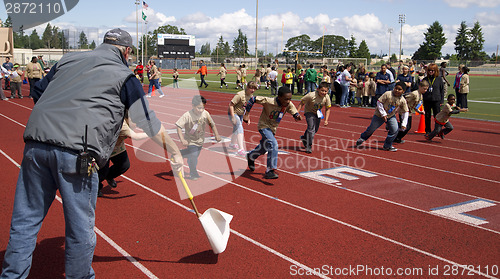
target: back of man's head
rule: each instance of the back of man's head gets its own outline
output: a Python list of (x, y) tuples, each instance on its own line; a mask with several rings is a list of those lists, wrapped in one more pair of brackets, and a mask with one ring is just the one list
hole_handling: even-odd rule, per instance
[(133, 50), (132, 38), (130, 34), (126, 31), (119, 28), (114, 28), (116, 29), (109, 30), (104, 36), (103, 43), (107, 44), (111, 44), (116, 46), (120, 46), (129, 47)]

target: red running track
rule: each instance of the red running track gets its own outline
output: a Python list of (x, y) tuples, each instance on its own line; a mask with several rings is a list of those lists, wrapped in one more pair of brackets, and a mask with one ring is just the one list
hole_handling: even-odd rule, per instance
[[(218, 256), (213, 255), (201, 227), (176, 183), (162, 153), (152, 156), (145, 152), (156, 149), (147, 142), (127, 142), (132, 168), (118, 180), (118, 188), (104, 188), (105, 197), (98, 199), (96, 218), (97, 245), (93, 266), (99, 278), (302, 278), (316, 271), (315, 278), (464, 278), (475, 277), (498, 278), (500, 253), (500, 190), (500, 143), (498, 139), (499, 123), (451, 118), (455, 129), (444, 141), (439, 139), (427, 144), (421, 135), (410, 133), (395, 153), (380, 151), (385, 134), (381, 127), (361, 149), (354, 148), (355, 141), (368, 125), (373, 113), (372, 109), (334, 107), (329, 126), (319, 128), (312, 154), (306, 154), (298, 138), (306, 128), (305, 121), (297, 122), (287, 115), (278, 128), (277, 137), (280, 144), (279, 180), (264, 181), (265, 157), (259, 157), (256, 172), (247, 172), (244, 158), (224, 153), (224, 145), (207, 143), (200, 156), (199, 170), (203, 178), (195, 182), (187, 181), (196, 193), (212, 190), (194, 197), (200, 211), (213, 207), (232, 214), (231, 233), (227, 250)], [(3, 130), (0, 136), (0, 163), (4, 166), (1, 178), (4, 194), (0, 198), (0, 260), (5, 253), (15, 188), (23, 147), (22, 134), (33, 104), (31, 99), (0, 101), (0, 124)], [(55, 201), (40, 231), (30, 278), (64, 278), (64, 224), (60, 202)], [(186, 89), (174, 90), (168, 88), (164, 99), (148, 99), (167, 129), (174, 129), (173, 124), (181, 114), (190, 109), (191, 96), (199, 91)], [(228, 138), (231, 128), (227, 119), (227, 104), (233, 95), (202, 91), (208, 100), (207, 109), (213, 116), (222, 135)], [(244, 128), (247, 149), (253, 148), (260, 138), (255, 125), (261, 109), (257, 104), (252, 112), (252, 123)]]

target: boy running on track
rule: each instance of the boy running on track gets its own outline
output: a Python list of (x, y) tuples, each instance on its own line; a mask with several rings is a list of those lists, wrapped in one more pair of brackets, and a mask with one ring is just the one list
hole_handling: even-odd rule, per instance
[(450, 133), (453, 129), (453, 125), (448, 121), (452, 114), (457, 114), (461, 112), (466, 112), (469, 110), (466, 108), (460, 108), (454, 105), (456, 99), (454, 94), (449, 94), (447, 100), (448, 101), (443, 107), (441, 111), (436, 115), (435, 122), (436, 122), (435, 127), (433, 131), (427, 135), (424, 136), (426, 140), (430, 141), (437, 135), (443, 139), (446, 134)]
[(403, 116), (401, 123), (401, 129), (405, 131), (408, 118), (408, 107), (405, 99), (402, 95), (406, 88), (406, 84), (403, 82), (398, 82), (392, 91), (387, 91), (383, 94), (380, 97), (377, 101), (377, 106), (375, 110), (375, 113), (368, 128), (361, 135), (357, 141), (355, 146), (360, 146), (365, 141), (381, 126), (385, 123), (389, 129), (389, 131), (384, 143), (383, 150), (388, 151), (398, 151), (392, 144), (398, 133), (398, 123), (395, 116), (400, 109)]
[[(331, 101), (328, 95), (329, 88), (329, 84), (326, 82), (321, 82), (319, 86), (315, 92), (309, 93), (302, 98), (298, 108), (299, 113), (303, 106), (305, 107), (304, 114), (306, 118), (307, 128), (303, 135), (300, 138), (306, 149), (306, 153), (312, 153), (312, 144), (314, 136), (317, 132), (319, 128), (321, 119), (325, 118), (324, 125), (327, 126), (330, 113)], [(320, 109), (325, 108), (325, 117)]]
[(278, 143), (275, 137), (276, 130), (285, 112), (291, 113), (296, 121), (302, 120), (296, 108), (291, 101), (292, 97), (291, 90), (287, 87), (280, 87), (278, 91), (278, 97), (273, 98), (258, 96), (250, 99), (246, 107), (246, 111), (243, 120), (248, 123), (249, 119), (249, 113), (254, 103), (262, 104), (263, 108), (258, 125), (259, 132), (262, 137), (258, 146), (247, 154), (248, 166), (251, 171), (255, 171), (255, 160), (261, 155), (268, 153), (267, 158), (267, 167), (264, 179), (278, 179), (278, 174), (274, 171), (277, 169), (278, 155)]

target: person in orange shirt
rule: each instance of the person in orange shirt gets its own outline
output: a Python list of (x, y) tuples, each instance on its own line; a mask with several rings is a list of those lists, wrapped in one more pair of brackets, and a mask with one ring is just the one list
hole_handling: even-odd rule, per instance
[(197, 74), (199, 73), (200, 75), (201, 83), (199, 87), (202, 87), (203, 84), (205, 84), (205, 88), (209, 86), (205, 80), (205, 76), (207, 75), (207, 69), (206, 65), (205, 65), (203, 60), (200, 60), (200, 67), (196, 73)]

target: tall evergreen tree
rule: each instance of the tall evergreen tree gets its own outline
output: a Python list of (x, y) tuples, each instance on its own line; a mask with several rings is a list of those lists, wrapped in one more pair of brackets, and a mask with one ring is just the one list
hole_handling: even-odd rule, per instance
[(79, 35), (78, 46), (81, 50), (82, 49), (88, 48), (88, 40), (86, 35), (83, 30)]
[(226, 56), (230, 54), (231, 54), (231, 47), (230, 47), (228, 42), (225, 42), (222, 36), (220, 36), (217, 44), (216, 48), (213, 50), (212, 55), (216, 55), (218, 53), (219, 56)]
[(52, 37), (52, 25), (51, 27), (50, 23), (47, 23), (46, 27), (42, 35), (42, 40), (44, 48), (49, 48), (54, 46), (51, 45)]
[(362, 40), (357, 50), (356, 57), (362, 58), (366, 58), (368, 63), (370, 63), (371, 59), (370, 51), (369, 50), (367, 44), (365, 40)]
[(238, 35), (233, 41), (233, 52), (235, 56), (239, 56), (241, 57), (247, 55), (248, 55), (248, 49), (247, 36), (244, 34), (243, 33), (241, 29), (238, 29)]
[(354, 36), (351, 33), (351, 37), (349, 41), (348, 42), (348, 57), (353, 58), (355, 58), (357, 54), (356, 43)]
[(455, 48), (454, 48), (457, 53), (457, 55), (460, 60), (469, 58), (468, 57), (468, 55), (470, 51), (469, 35), (469, 31), (465, 21), (462, 21), (457, 31), (457, 35), (455, 39)]
[(43, 47), (43, 42), (40, 38), (35, 28), (33, 30), (30, 36), (29, 35), (29, 40), (28, 42), (29, 48), (34, 49), (32, 50), (38, 49)]
[(476, 21), (472, 29), (470, 29), (470, 55), (469, 55), (471, 60), (485, 60), (487, 56), (487, 55), (483, 50), (484, 42), (484, 38), (481, 25), (478, 21)]
[(446, 41), (445, 34), (444, 36), (443, 28), (439, 22), (435, 20), (429, 28), (428, 28), (426, 33), (424, 33), (424, 42), (420, 45), (418, 50), (414, 53), (413, 59), (422, 60), (434, 60), (440, 57), (442, 48)]
[(201, 46), (200, 53), (201, 55), (206, 56), (211, 54), (211, 50), (210, 43), (208, 42), (206, 43)]

